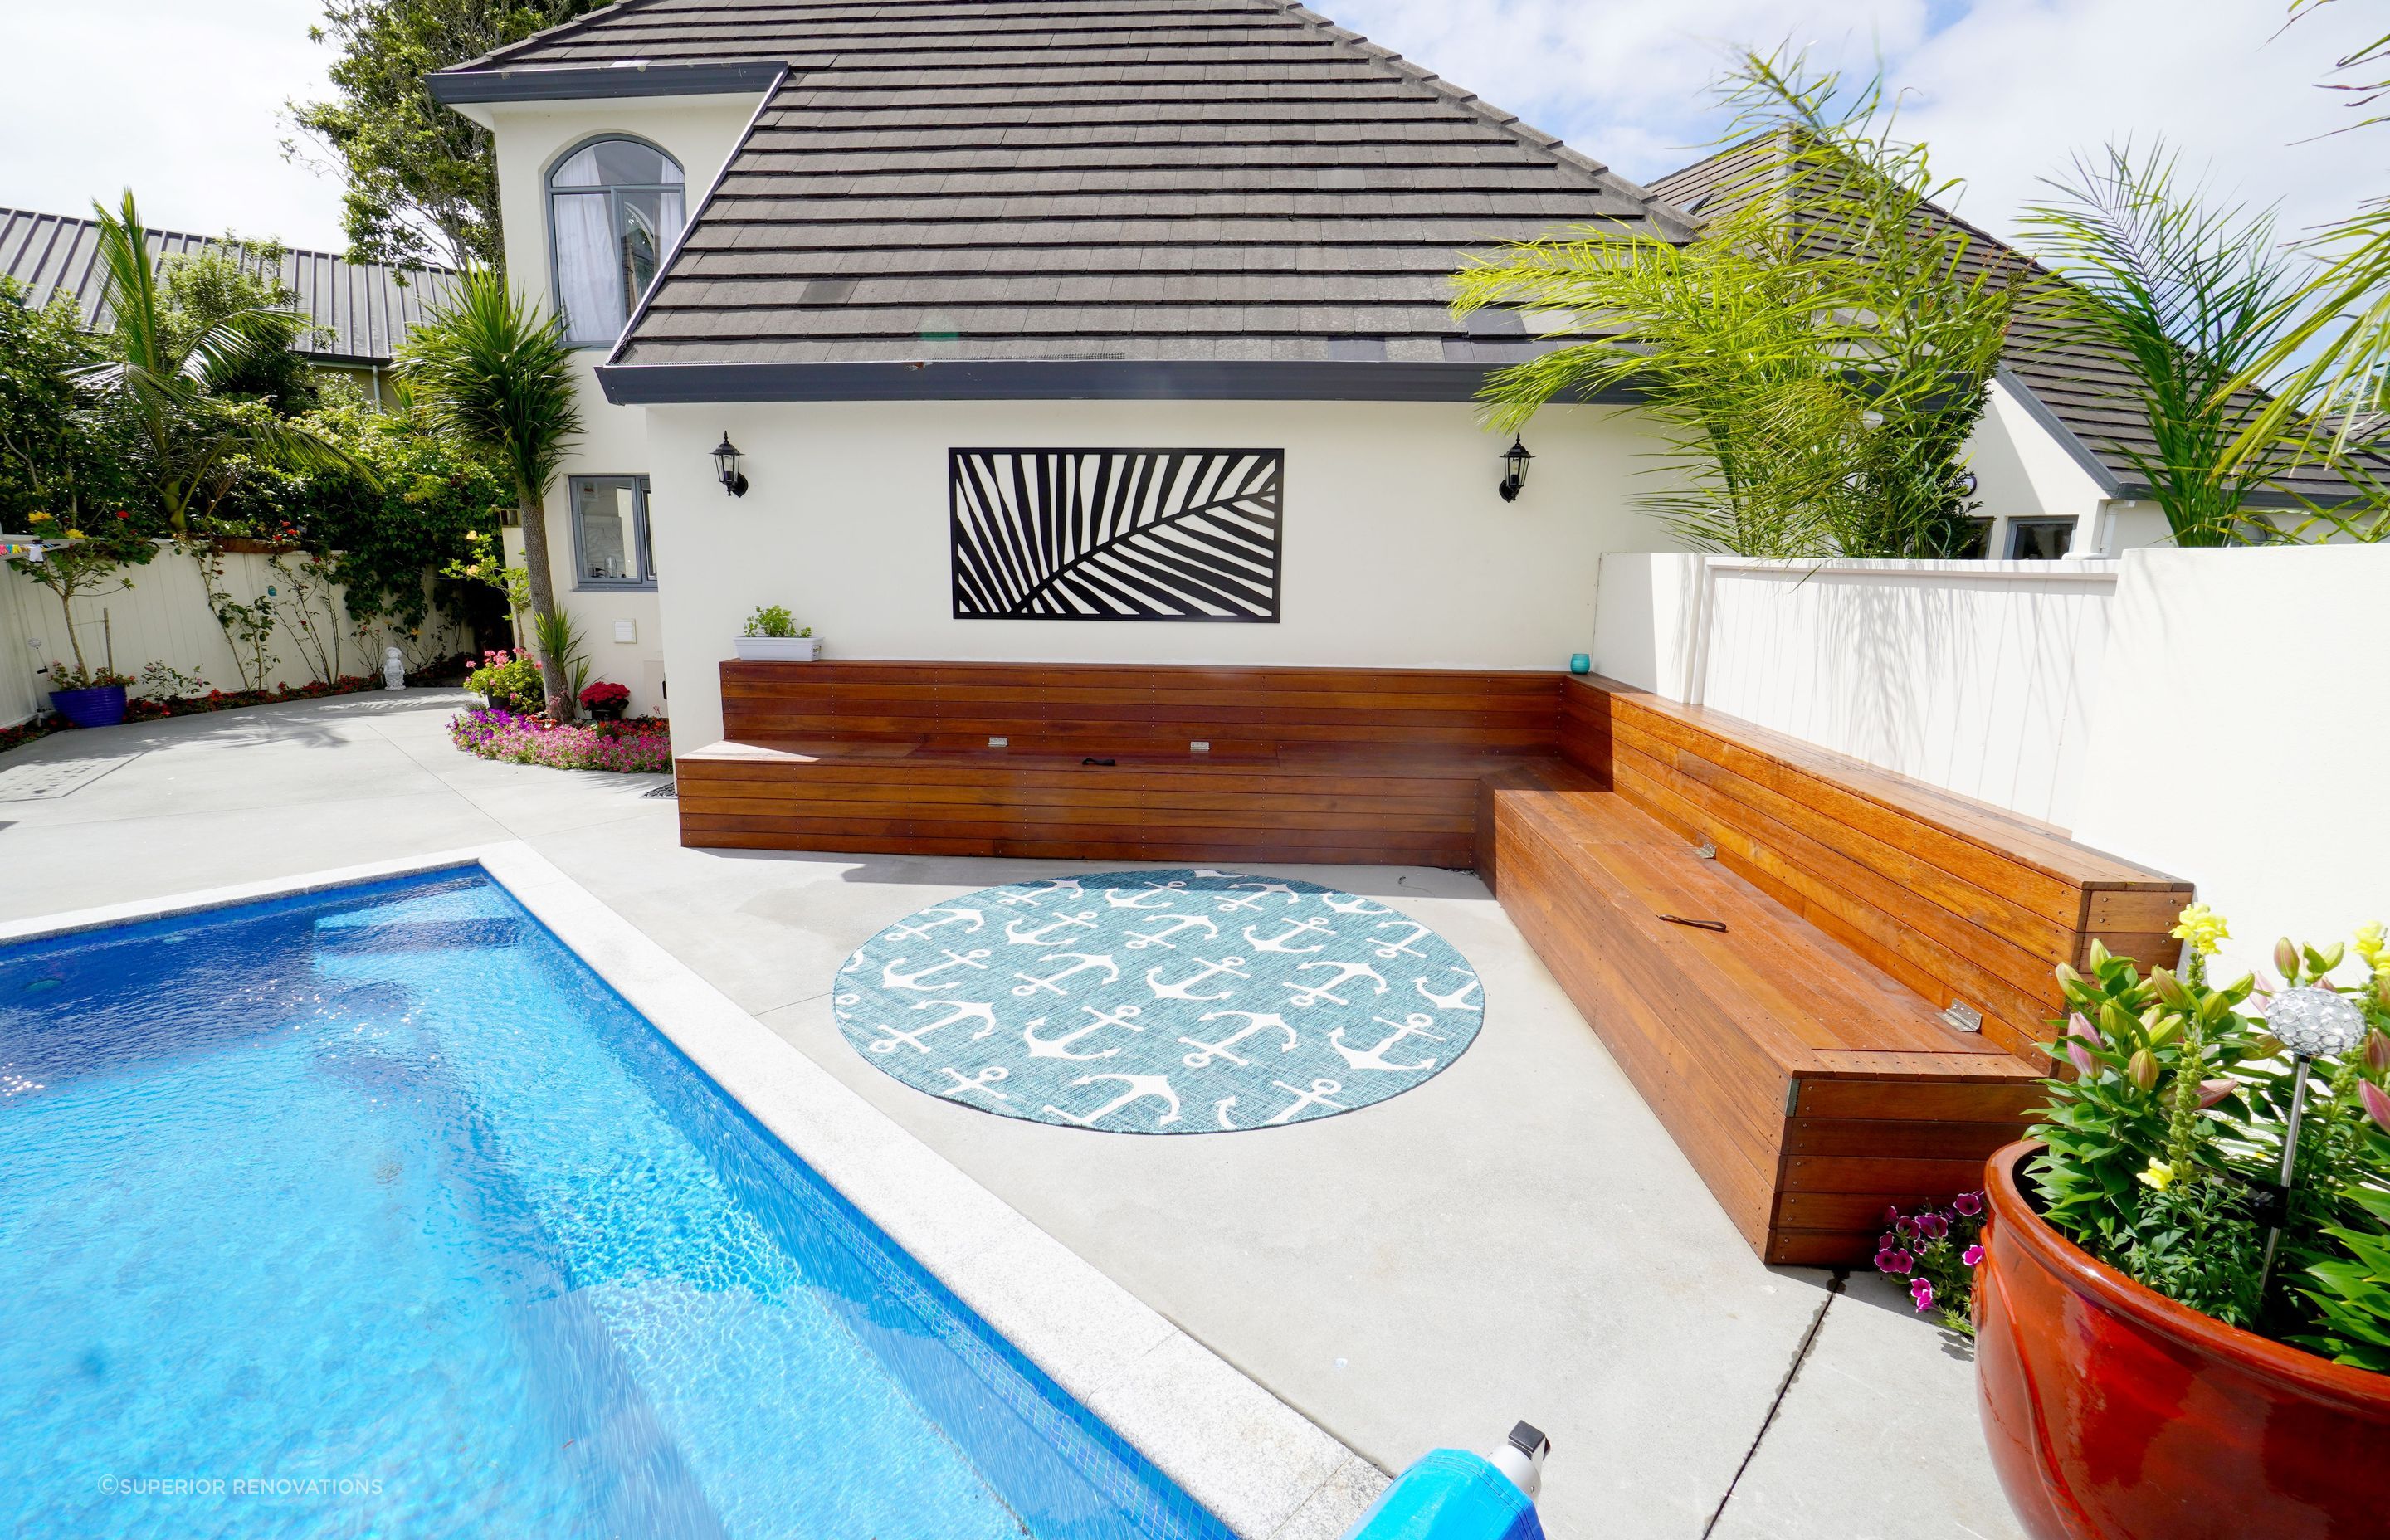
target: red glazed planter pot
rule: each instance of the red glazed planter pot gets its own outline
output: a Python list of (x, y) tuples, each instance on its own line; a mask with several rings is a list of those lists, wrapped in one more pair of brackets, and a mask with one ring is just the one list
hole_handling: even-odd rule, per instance
[(2346, 1367), (2224, 1325), (2167, 1300), (2093, 1259), (2042, 1222), (2017, 1186), (2017, 1167), (2041, 1146), (2017, 1142), (1996, 1153), (1985, 1168), (1990, 1219), (1976, 1288), (1980, 1410), (1994, 1465), (2011, 1504), (2034, 1540), (2378, 1540), (2390, 1534), (2390, 1378)]

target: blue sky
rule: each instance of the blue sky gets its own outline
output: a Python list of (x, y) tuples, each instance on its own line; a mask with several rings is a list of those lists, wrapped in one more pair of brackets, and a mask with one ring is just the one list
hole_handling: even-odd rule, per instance
[[(1731, 44), (1807, 43), (1820, 58), (1865, 71), (1878, 56), (1909, 95), (1905, 122), (1933, 147), (1938, 171), (1970, 180), (1963, 212), (2004, 235), (2042, 176), (2109, 138), (2165, 136), (2229, 194), (2284, 204), (2287, 228), (2343, 212), (2358, 195), (2390, 193), (2390, 130), (2301, 144), (2334, 125), (2338, 109), (2314, 84), (2341, 49), (2382, 13), (2364, 0), (2342, 0), (2282, 32), (2286, 0), (1311, 0), (1321, 10), (1635, 177), (1651, 177), (1696, 157), (1719, 127), (1702, 93)], [(297, 244), (340, 247), (338, 183), (282, 159), (282, 102), (321, 91), (327, 51), (306, 40), (319, 0), (19, 0), (10, 12), (11, 91), (0, 96), (0, 204), (75, 212), (131, 182), (153, 225), (274, 235)]]

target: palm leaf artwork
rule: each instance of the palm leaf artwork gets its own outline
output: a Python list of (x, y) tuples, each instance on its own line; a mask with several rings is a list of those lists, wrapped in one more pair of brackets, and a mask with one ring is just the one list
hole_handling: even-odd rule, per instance
[(1279, 621), (1283, 450), (1073, 450), (953, 449), (948, 460), (955, 618), (1273, 622)]

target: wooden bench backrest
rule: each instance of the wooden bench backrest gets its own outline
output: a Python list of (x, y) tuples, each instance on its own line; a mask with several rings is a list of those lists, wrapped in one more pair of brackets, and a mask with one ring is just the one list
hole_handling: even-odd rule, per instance
[(1536, 672), (820, 661), (808, 663), (725, 662), (721, 669), (726, 738), (751, 743), (854, 740), (914, 741), (933, 749), (985, 751), (991, 738), (1007, 738), (1013, 753), (1186, 755), (1192, 741), (1208, 741), (1218, 757), (1273, 752), (1290, 747), (1454, 750), (1498, 753), (1552, 753), (1562, 675)]
[(2092, 938), (2146, 966), (2175, 964), (2180, 945), (2165, 933), (2192, 894), (2190, 884), (2075, 843), (2062, 831), (1716, 712), (1682, 706), (1600, 678), (1567, 680), (1559, 735), (1563, 754), (1690, 840), (1714, 844), (1719, 861), (1940, 1007), (1957, 1003), (1981, 1012), (1985, 1033), (2014, 1052), (2047, 1038), (2061, 998), (2050, 971), (2062, 960), (2082, 968)]

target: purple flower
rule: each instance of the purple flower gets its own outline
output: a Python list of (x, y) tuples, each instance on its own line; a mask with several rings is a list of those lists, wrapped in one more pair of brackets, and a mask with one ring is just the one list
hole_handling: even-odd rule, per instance
[(1916, 1310), (1921, 1312), (1932, 1309), (1934, 1300), (1934, 1293), (1931, 1283), (1922, 1277), (1911, 1281), (1910, 1290)]
[(1901, 1223), (1902, 1217), (1896, 1205), (1889, 1205), (1885, 1212), (1885, 1223), (1888, 1227), (1896, 1228)]
[(1937, 1240), (1945, 1238), (1949, 1233), (1948, 1218), (1939, 1213), (1928, 1213), (1918, 1216), (1915, 1222), (1917, 1232), (1927, 1239)]
[(1962, 1252), (1961, 1261), (1963, 1264), (1971, 1268), (1979, 1266), (1983, 1264), (1985, 1257), (1984, 1248), (1979, 1244), (1970, 1246)]
[(1874, 1262), (1880, 1271), (1894, 1274), (1905, 1275), (1913, 1271), (1914, 1258), (1908, 1251), (1894, 1249), (1887, 1249), (1878, 1252)]
[(1980, 1192), (1960, 1194), (1953, 1201), (1953, 1210), (1961, 1216), (1972, 1217), (1981, 1213), (1984, 1208), (1984, 1194)]

